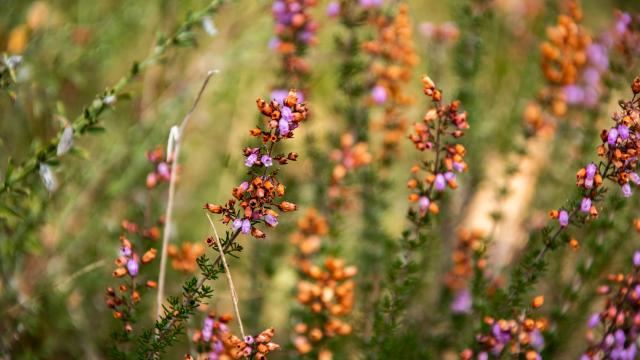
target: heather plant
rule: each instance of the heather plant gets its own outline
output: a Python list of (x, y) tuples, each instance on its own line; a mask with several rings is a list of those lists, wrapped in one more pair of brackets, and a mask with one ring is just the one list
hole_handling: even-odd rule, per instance
[[(24, 0), (0, 4), (0, 278), (0, 358), (235, 359), (293, 358), (320, 359), (364, 358), (441, 359), (544, 358), (637, 359), (638, 231), (637, 206), (640, 84), (638, 62), (640, 7), (633, 2), (455, 0), (447, 2), (405, 0), (141, 1), (136, 2)], [(258, 92), (267, 97), (248, 107), (247, 96)], [(424, 99), (415, 92), (421, 79)]]

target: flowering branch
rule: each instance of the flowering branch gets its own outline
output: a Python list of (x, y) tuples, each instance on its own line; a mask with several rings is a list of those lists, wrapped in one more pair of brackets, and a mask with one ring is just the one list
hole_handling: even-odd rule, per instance
[(640, 185), (640, 176), (636, 173), (638, 146), (637, 141), (639, 128), (640, 108), (637, 97), (640, 92), (640, 78), (636, 78), (631, 86), (634, 96), (630, 101), (620, 101), (622, 111), (616, 112), (612, 117), (615, 122), (614, 126), (608, 130), (603, 130), (600, 136), (603, 143), (597, 148), (598, 155), (606, 158), (606, 162), (601, 162), (597, 165), (591, 163), (577, 172), (577, 183), (583, 198), (571, 201), (568, 209), (552, 210), (549, 215), (558, 221), (559, 226), (555, 231), (543, 230), (544, 244), (535, 256), (531, 253), (527, 254), (525, 258), (513, 272), (506, 298), (506, 309), (517, 314), (521, 297), (527, 288), (533, 286), (538, 278), (544, 271), (546, 254), (559, 245), (557, 241), (571, 223), (578, 224), (584, 223), (589, 217), (594, 218), (598, 216), (598, 210), (596, 204), (603, 199), (607, 189), (599, 188), (605, 178), (621, 186), (622, 194), (626, 197), (630, 197), (632, 192), (631, 183)]
[(467, 113), (459, 111), (460, 101), (454, 101), (446, 105), (441, 102), (442, 94), (429, 77), (423, 76), (424, 93), (432, 99), (433, 106), (425, 115), (423, 121), (415, 124), (415, 133), (408, 136), (419, 151), (432, 150), (436, 159), (429, 161), (424, 161), (412, 168), (412, 179), (407, 183), (412, 192), (409, 197), (410, 201), (418, 203), (418, 210), (410, 208), (406, 216), (411, 223), (411, 229), (403, 232), (400, 245), (401, 249), (401, 259), (393, 263), (388, 275), (389, 281), (389, 295), (382, 303), (382, 311), (377, 312), (375, 327), (374, 341), (378, 346), (380, 351), (390, 353), (392, 350), (387, 342), (390, 332), (394, 331), (398, 325), (398, 318), (405, 309), (416, 280), (413, 276), (417, 269), (411, 255), (415, 249), (423, 245), (426, 239), (422, 231), (430, 219), (429, 214), (439, 214), (439, 207), (437, 202), (442, 196), (447, 187), (454, 189), (458, 187), (454, 171), (461, 172), (468, 168), (463, 158), (467, 150), (461, 144), (444, 143), (444, 135), (456, 139), (464, 135), (464, 130), (468, 129)]
[[(180, 24), (172, 36), (159, 38), (152, 54), (141, 61), (133, 64), (128, 72), (117, 81), (114, 86), (97, 95), (91, 104), (83, 109), (83, 113), (76, 118), (71, 125), (72, 129), (71, 138), (84, 134), (98, 131), (102, 129), (99, 125), (101, 115), (113, 105), (125, 88), (142, 72), (162, 59), (171, 48), (191, 45), (195, 43), (193, 31), (194, 26), (200, 24), (204, 18), (214, 14), (226, 0), (213, 0), (210, 4), (198, 11), (190, 13), (186, 20)], [(0, 197), (19, 188), (19, 184), (26, 180), (29, 176), (40, 170), (40, 164), (54, 162), (59, 156), (57, 149), (64, 135), (65, 129), (60, 130), (56, 137), (51, 140), (49, 144), (33, 153), (19, 166), (11, 170), (7, 169), (4, 180), (0, 186)]]

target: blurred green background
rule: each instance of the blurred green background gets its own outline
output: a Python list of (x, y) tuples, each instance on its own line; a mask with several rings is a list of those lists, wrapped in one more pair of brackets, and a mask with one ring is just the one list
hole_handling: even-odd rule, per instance
[[(0, 283), (1, 316), (15, 321), (0, 322), (0, 334), (10, 340), (0, 343), (0, 355), (18, 358), (103, 358), (109, 333), (116, 325), (104, 301), (104, 289), (111, 283), (112, 259), (116, 256), (121, 219), (138, 215), (144, 205), (144, 178), (151, 169), (145, 158), (146, 150), (165, 145), (169, 128), (181, 121), (208, 69), (220, 69), (220, 73), (214, 77), (186, 133), (175, 214), (174, 243), (203, 241), (209, 231), (205, 216), (197, 216), (204, 202), (223, 202), (244, 172), (241, 149), (256, 118), (255, 97), (267, 96), (275, 83), (278, 58), (267, 46), (274, 30), (269, 1), (249, 0), (228, 3), (212, 18), (219, 32), (214, 37), (198, 30), (198, 47), (173, 49), (161, 64), (153, 65), (130, 86), (131, 101), (121, 100), (101, 120), (106, 132), (77, 139), (74, 152), (63, 156), (54, 173), (60, 187), (49, 195), (37, 178), (31, 179), (34, 194), (25, 218), (10, 224), (3, 222), (0, 262), (16, 264), (17, 272), (5, 272)], [(100, 93), (129, 69), (133, 61), (147, 57), (158, 34), (170, 32), (190, 10), (202, 7), (207, 2), (194, 0), (105, 0), (51, 1), (0, 0), (0, 51), (22, 54), (24, 63), (17, 69), (16, 101), (0, 95), (0, 173), (4, 173), (9, 158), (18, 163), (62, 129), (65, 119), (73, 119)], [(453, 67), (463, 53), (454, 51), (455, 45), (431, 42), (418, 32), (419, 23), (465, 20), (459, 10), (466, 0), (436, 1), (408, 1), (415, 27), (415, 41), (422, 60), (408, 89), (420, 100), (408, 111), (410, 119), (420, 119), (426, 103), (420, 96), (419, 74), (430, 74), (450, 99), (469, 80), (475, 95), (468, 107), (472, 127), (465, 141), (469, 150), (470, 173), (464, 180), (462, 190), (449, 204), (450, 217), (435, 225), (450, 242), (456, 229), (465, 218), (465, 207), (484, 181), (500, 185), (504, 176), (491, 159), (517, 153), (519, 145), (514, 139), (522, 134), (522, 110), (544, 84), (539, 67), (538, 43), (544, 36), (544, 26), (554, 23), (558, 5), (555, 1), (496, 0), (494, 14), (477, 33), (484, 45), (480, 71), (474, 79), (458, 78)], [(260, 298), (261, 311), (244, 315), (254, 332), (271, 325), (277, 328), (277, 342), (287, 344), (291, 331), (291, 292), (296, 280), (289, 260), (288, 225), (271, 232), (267, 240), (243, 239), (247, 255), (231, 262), (241, 298), (247, 306), (255, 298)], [(325, 16), (326, 2), (321, 2), (313, 12), (320, 24), (318, 46), (309, 50), (311, 69), (309, 106), (314, 118), (290, 146), (301, 154), (301, 160), (288, 168), (284, 176), (294, 183), (302, 208), (311, 196), (311, 165), (303, 150), (305, 134), (325, 135), (340, 129), (342, 119), (335, 111), (339, 58), (334, 55), (334, 38), (343, 31), (339, 24)], [(554, 157), (571, 166), (542, 165), (541, 182), (532, 182), (533, 199), (523, 227), (530, 228), (532, 221), (563, 201), (572, 187), (576, 160), (569, 146), (575, 138), (575, 128), (560, 130), (552, 143)], [(417, 159), (408, 140), (392, 170), (393, 188), (385, 195), (390, 202), (384, 225), (392, 235), (401, 232), (407, 202), (404, 186), (410, 165)], [(585, 24), (593, 34), (611, 24), (613, 9), (640, 10), (637, 1), (584, 1)], [(348, 251), (366, 239), (357, 238), (360, 217), (345, 217), (341, 237)], [(218, 281), (212, 306), (224, 311), (231, 311), (226, 282)], [(186, 275), (170, 270), (168, 293), (176, 293)], [(150, 292), (144, 302), (142, 322), (150, 323), (155, 295)], [(188, 349), (186, 338), (167, 359), (183, 355)], [(270, 265), (255, 261), (264, 250), (273, 255)], [(8, 243), (18, 242), (25, 252), (13, 252)], [(358, 257), (351, 250), (342, 254), (351, 262)], [(154, 193), (161, 207), (165, 190)], [(292, 352), (282, 351), (272, 358), (287, 358)], [(424, 281), (429, 284), (440, 281), (431, 274)], [(419, 310), (430, 304), (414, 304)], [(10, 289), (17, 297), (6, 297)]]

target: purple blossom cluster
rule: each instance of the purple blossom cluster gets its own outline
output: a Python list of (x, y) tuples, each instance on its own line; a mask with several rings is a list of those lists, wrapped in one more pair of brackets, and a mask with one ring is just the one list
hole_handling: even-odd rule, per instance
[(216, 360), (226, 358), (230, 355), (225, 345), (224, 340), (232, 334), (227, 324), (232, 318), (228, 315), (224, 315), (217, 317), (210, 315), (204, 320), (202, 328), (194, 333), (192, 340), (197, 344), (199, 353), (206, 354), (206, 358), (210, 360)]
[[(636, 251), (633, 256), (632, 262), (635, 270), (625, 276), (621, 274), (612, 274), (608, 276), (609, 284), (601, 286), (598, 292), (602, 295), (610, 295), (605, 303), (602, 311), (592, 314), (588, 321), (587, 338), (591, 344), (581, 357), (581, 360), (603, 359), (624, 360), (634, 360), (638, 354), (637, 342), (640, 331), (640, 276), (638, 272), (640, 265), (640, 251)], [(599, 328), (603, 330), (602, 334), (596, 338), (594, 332)], [(618, 286), (617, 290), (613, 291), (614, 286)]]
[(610, 68), (610, 53), (615, 46), (630, 29), (632, 18), (630, 14), (622, 12), (616, 13), (616, 19), (612, 27), (601, 35), (598, 40), (589, 45), (586, 50), (587, 64), (582, 70), (580, 78), (577, 83), (568, 85), (563, 88), (563, 92), (567, 104), (577, 106), (583, 106), (587, 108), (593, 108), (597, 106), (604, 93), (604, 88), (603, 80)]
[(306, 11), (311, 6), (316, 4), (316, 0), (277, 0), (273, 2), (271, 11), (275, 22), (275, 37), (270, 40), (269, 47), (274, 50), (278, 50), (285, 53), (294, 53), (296, 50), (296, 45), (304, 45), (309, 46), (315, 44), (316, 40), (317, 23), (310, 18)]

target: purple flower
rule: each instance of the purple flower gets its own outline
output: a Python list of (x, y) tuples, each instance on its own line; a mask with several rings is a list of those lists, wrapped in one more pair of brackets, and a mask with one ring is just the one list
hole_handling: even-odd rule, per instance
[(624, 12), (619, 16), (615, 25), (615, 31), (618, 35), (622, 35), (626, 32), (627, 28), (631, 21), (631, 17), (628, 13)]
[(628, 139), (629, 135), (629, 129), (626, 125), (622, 124), (619, 124), (617, 128), (619, 135), (622, 140), (624, 140)]
[(472, 304), (472, 300), (471, 295), (468, 289), (463, 289), (457, 293), (451, 305), (451, 311), (455, 314), (465, 314), (470, 312)]
[(631, 360), (636, 359), (637, 349), (636, 343), (634, 341), (627, 349), (627, 359)]
[(503, 345), (507, 343), (511, 340), (511, 334), (509, 330), (503, 331), (498, 324), (499, 323), (495, 323), (492, 328), (492, 332), (498, 342)]
[(438, 191), (444, 191), (446, 187), (446, 180), (443, 174), (437, 174), (434, 183), (435, 189)]
[(242, 220), (238, 218), (235, 218), (232, 223), (232, 227), (233, 231), (236, 231), (242, 227)]
[(423, 196), (419, 198), (418, 203), (420, 212), (424, 213), (425, 212), (426, 212), (430, 204), (430, 199), (425, 196)]
[(263, 155), (261, 158), (261, 160), (262, 164), (266, 167), (269, 167), (273, 165), (273, 162), (271, 157), (267, 155)]
[(544, 347), (545, 341), (544, 343), (544, 338), (540, 332), (539, 330), (535, 329), (531, 332), (531, 344), (536, 350), (540, 350)]
[(586, 166), (586, 177), (591, 179), (595, 176), (597, 169), (596, 165), (593, 163), (591, 163)]
[(166, 180), (169, 180), (170, 178), (170, 169), (169, 165), (165, 162), (160, 162), (157, 167), (157, 171), (160, 176)]
[(289, 107), (285, 106), (281, 108), (281, 119), (283, 119), (288, 122), (292, 122), (294, 120), (292, 111)]
[(487, 352), (480, 352), (477, 357), (477, 360), (488, 360), (489, 358), (489, 357)]
[(577, 104), (582, 102), (584, 98), (584, 92), (582, 88), (580, 86), (576, 85), (566, 85), (563, 90), (567, 104)]
[(587, 213), (589, 212), (592, 204), (592, 200), (590, 198), (586, 197), (584, 197), (581, 202), (580, 211)]
[(214, 325), (214, 321), (212, 318), (208, 317), (204, 320), (203, 325), (203, 329), (212, 329)]
[(270, 96), (271, 100), (275, 101), (281, 105), (283, 105), (285, 100), (288, 95), (288, 91), (283, 89), (273, 89)]
[(452, 172), (446, 172), (444, 175), (445, 179), (448, 181), (456, 180), (455, 179), (456, 177), (454, 173)]
[(202, 334), (203, 340), (207, 342), (211, 339), (212, 335), (212, 328), (203, 328), (202, 330)]
[(596, 87), (600, 84), (601, 74), (597, 69), (593, 67), (588, 67), (583, 73), (583, 78), (586, 83), (587, 84), (592, 87)]
[(120, 250), (120, 255), (123, 256), (127, 257), (131, 256), (132, 252), (132, 251), (130, 247), (121, 247)]
[(628, 182), (623, 185), (622, 186), (621, 188), (623, 196), (627, 198), (631, 196), (632, 195), (632, 191), (629, 183)]
[(274, 16), (279, 15), (281, 15), (285, 13), (287, 7), (285, 2), (283, 1), (275, 1), (272, 5), (272, 13)]
[(213, 343), (213, 351), (219, 354), (220, 352), (221, 354), (224, 350), (224, 346), (222, 342), (223, 341), (218, 340)]
[(340, 3), (336, 1), (333, 1), (329, 3), (327, 7), (327, 16), (332, 17), (336, 17), (340, 14), (341, 8)]
[(255, 162), (256, 162), (258, 158), (258, 154), (256, 152), (252, 152), (246, 159), (245, 162), (245, 166), (250, 167), (252, 167)]
[(246, 191), (249, 187), (249, 183), (246, 181), (245, 181), (241, 183), (238, 187), (241, 191)]
[(568, 211), (562, 210), (559, 213), (558, 220), (561, 227), (567, 227), (569, 223), (569, 216), (567, 212)]
[(615, 339), (613, 335), (612, 334), (608, 334), (605, 338), (604, 340), (604, 344), (608, 347), (610, 347), (615, 343)]
[(367, 8), (371, 8), (378, 7), (382, 6), (383, 2), (383, 0), (359, 0), (359, 4), (364, 7)]
[(600, 320), (600, 314), (598, 313), (594, 313), (590, 318), (588, 322), (588, 327), (590, 328), (594, 328), (599, 324)]
[(455, 171), (462, 172), (464, 169), (464, 164), (454, 161), (452, 165)]
[(270, 39), (268, 43), (268, 48), (271, 50), (275, 50), (280, 46), (281, 42), (277, 37), (274, 37)]
[(251, 224), (250, 220), (246, 219), (242, 220), (241, 228), (241, 232), (244, 234), (248, 234), (251, 230)]
[(274, 227), (278, 225), (278, 221), (276, 217), (270, 214), (266, 214), (264, 217), (264, 220), (269, 226)]
[(587, 197), (583, 197), (581, 202), (580, 203), (580, 211), (585, 212), (583, 213), (588, 213), (591, 208), (591, 199)]
[(244, 342), (250, 345), (254, 343), (254, 338), (251, 336), (249, 335), (244, 337)]
[(608, 134), (608, 138), (607, 140), (609, 145), (613, 146), (615, 145), (619, 134), (618, 135), (618, 130), (615, 128), (611, 128)]
[(280, 135), (286, 136), (290, 131), (290, 127), (288, 122), (285, 119), (281, 118), (278, 123), (278, 126)]
[(640, 185), (640, 176), (635, 172), (631, 172), (629, 175), (632, 182), (637, 185)]
[(382, 86), (380, 85), (376, 85), (372, 90), (371, 95), (374, 102), (379, 105), (385, 103), (387, 99), (387, 93), (386, 89)]
[(624, 345), (626, 338), (626, 337), (623, 330), (621, 329), (617, 329), (614, 335), (616, 343), (621, 346)]
[(633, 256), (633, 265), (636, 267), (640, 267), (640, 251), (636, 251)]
[(596, 67), (601, 70), (606, 70), (609, 66), (609, 59), (608, 52), (605, 46), (597, 43), (593, 43), (587, 47), (587, 57), (590, 63)]
[(139, 267), (138, 263), (134, 258), (130, 258), (127, 263), (126, 265), (130, 276), (134, 277), (137, 276), (137, 275), (139, 271)]

